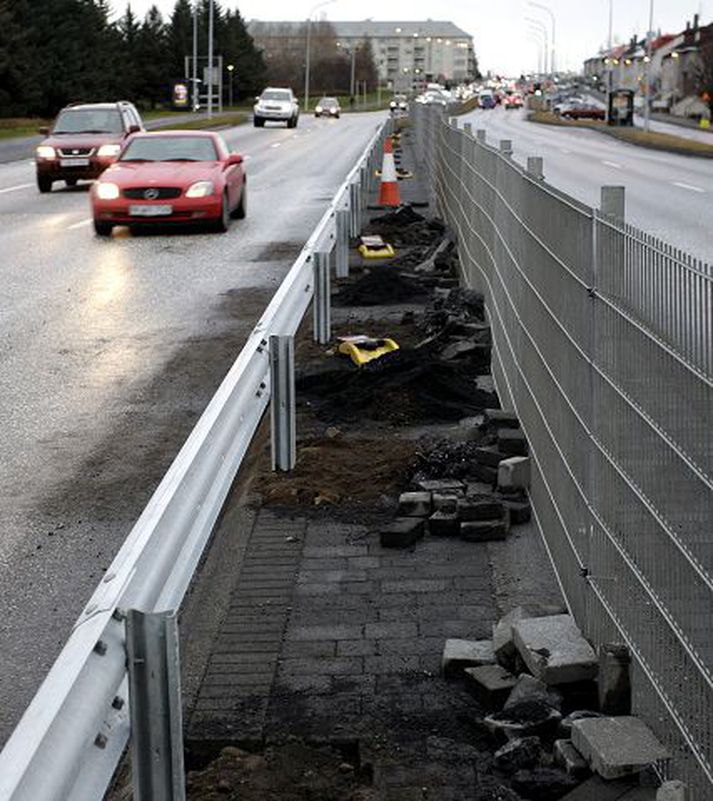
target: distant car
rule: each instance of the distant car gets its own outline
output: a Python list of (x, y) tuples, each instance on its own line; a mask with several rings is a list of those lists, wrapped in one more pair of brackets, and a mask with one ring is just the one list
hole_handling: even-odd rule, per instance
[(266, 88), (256, 100), (253, 119), (255, 127), (264, 127), (266, 121), (277, 121), (286, 122), (288, 129), (297, 127), (299, 116), (299, 104), (292, 90), (288, 88)]
[(320, 117), (324, 116), (334, 118), (339, 118), (341, 113), (341, 107), (337, 99), (333, 97), (323, 97), (318, 102), (315, 107), (314, 113), (315, 117)]
[(478, 103), (480, 108), (487, 109), (491, 109), (495, 108), (496, 104), (496, 99), (492, 92), (481, 92), (478, 98)]
[(505, 96), (503, 104), (506, 109), (517, 109), (523, 107), (523, 98), (521, 94), (516, 93), (512, 93)]
[(391, 111), (406, 111), (408, 108), (408, 99), (406, 95), (400, 94), (395, 94), (389, 104)]
[(145, 130), (140, 116), (134, 105), (126, 101), (108, 103), (73, 104), (62, 109), (51, 128), (41, 128), (39, 132), (47, 136), (36, 148), (35, 157), (37, 186), (41, 193), (50, 192), (55, 181), (63, 180), (70, 187), (76, 185), (78, 180), (94, 180), (116, 159), (130, 135)]
[(220, 231), (227, 231), (231, 217), (245, 218), (247, 210), (246, 180), (242, 156), (230, 152), (219, 133), (199, 131), (171, 131), (139, 134), (132, 137), (115, 163), (108, 168), (94, 184), (90, 194), (95, 232), (100, 236), (109, 236), (115, 224), (133, 226), (152, 223), (208, 224)]
[(566, 108), (560, 112), (560, 116), (565, 119), (597, 119), (604, 120), (606, 115), (605, 109), (589, 104), (577, 104)]

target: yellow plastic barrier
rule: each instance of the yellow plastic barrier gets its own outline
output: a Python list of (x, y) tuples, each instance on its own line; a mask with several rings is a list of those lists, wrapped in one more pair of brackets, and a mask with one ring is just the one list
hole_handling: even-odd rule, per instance
[(391, 338), (376, 339), (363, 335), (355, 335), (357, 336), (343, 337), (339, 337), (338, 353), (348, 356), (356, 366), (362, 366), (386, 354), (399, 349), (399, 345)]

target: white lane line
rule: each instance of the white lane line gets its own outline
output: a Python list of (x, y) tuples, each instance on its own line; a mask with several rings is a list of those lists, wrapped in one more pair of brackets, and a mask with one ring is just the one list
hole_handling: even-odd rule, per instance
[(0, 189), (0, 194), (8, 193), (10, 192), (19, 190), (31, 187), (34, 184), (28, 183), (22, 184)]
[(706, 190), (697, 186), (684, 183), (680, 182), (671, 182), (676, 186), (686, 190), (695, 192), (700, 193), (705, 193)]
[(276, 142), (272, 144), (271, 145), (272, 148), (276, 148), (281, 146), (282, 142)]
[(568, 155), (572, 153), (572, 151), (571, 150), (562, 148), (561, 151), (562, 154)]
[(604, 160), (602, 160), (602, 164), (618, 169), (622, 169), (622, 165), (620, 163)]
[(92, 218), (89, 218), (68, 226), (66, 230), (72, 230), (80, 228), (88, 225), (92, 222)]

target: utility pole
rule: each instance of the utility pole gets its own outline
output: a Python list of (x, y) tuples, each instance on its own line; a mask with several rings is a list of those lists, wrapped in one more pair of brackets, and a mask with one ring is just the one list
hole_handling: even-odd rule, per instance
[(607, 72), (606, 97), (606, 122), (610, 123), (610, 100), (612, 91), (613, 69), (612, 47), (613, 25), (613, 0), (609, 0), (609, 14), (608, 37)]
[(645, 63), (646, 63), (645, 77), (646, 83), (644, 128), (647, 133), (650, 129), (651, 93), (651, 68), (652, 52), (653, 28), (654, 0), (650, 0), (649, 15), (649, 24), (647, 34), (647, 39)]
[(213, 114), (213, 60), (214, 56), (213, 47), (214, 25), (214, 0), (209, 0), (209, 14), (208, 37), (208, 95), (207, 114), (208, 118), (212, 118)]
[(193, 25), (192, 80), (193, 111), (196, 112), (199, 106), (198, 85), (198, 68), (197, 64), (198, 56), (198, 0), (194, 0), (193, 11)]
[(351, 53), (351, 60), (350, 83), (350, 97), (354, 97), (356, 88), (355, 86), (356, 66), (356, 44), (353, 43)]

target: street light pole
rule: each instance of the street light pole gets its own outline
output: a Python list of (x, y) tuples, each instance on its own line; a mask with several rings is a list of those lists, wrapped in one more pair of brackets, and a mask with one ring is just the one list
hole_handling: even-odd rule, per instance
[(351, 50), (351, 61), (350, 84), (350, 97), (353, 97), (355, 94), (355, 78), (356, 72), (355, 68), (356, 64), (356, 44), (353, 44)]
[(305, 85), (304, 110), (308, 112), (309, 104), (310, 74), (310, 50), (311, 28), (312, 17), (315, 11), (320, 8), (331, 3), (336, 2), (336, 0), (325, 0), (314, 5), (309, 12), (307, 20), (306, 43), (305, 66)]
[(229, 105), (231, 109), (233, 106), (233, 77), (234, 65), (228, 63), (227, 70), (229, 74)]
[(214, 0), (209, 0), (208, 42), (208, 78), (207, 85), (208, 91), (207, 114), (208, 118), (212, 118), (213, 114), (213, 60), (214, 54), (213, 47), (214, 25)]
[(537, 45), (538, 59), (538, 78), (544, 73), (543, 66), (543, 42), (540, 36), (534, 30), (530, 30), (528, 33), (529, 38), (533, 43)]
[(612, 47), (613, 27), (613, 0), (609, 0), (609, 13), (608, 36), (607, 72), (606, 99), (606, 122), (610, 123), (610, 99), (612, 91), (613, 67)]
[(198, 56), (198, 0), (195, 0), (193, 8), (193, 31), (192, 54), (192, 84), (193, 112), (197, 111), (198, 107), (198, 68), (197, 64)]
[(544, 41), (544, 72), (546, 75), (548, 71), (547, 66), (547, 57), (549, 48), (548, 45), (548, 36), (547, 27), (539, 20), (527, 17), (526, 21), (542, 34)]
[(649, 23), (647, 35), (647, 41), (645, 62), (646, 64), (645, 77), (646, 83), (645, 106), (645, 122), (644, 127), (646, 132), (650, 131), (651, 91), (651, 69), (652, 49), (653, 27), (654, 5), (654, 0), (650, 0), (649, 15)]
[(533, 0), (528, 0), (529, 5), (544, 11), (548, 14), (550, 19), (552, 32), (551, 37), (550, 69), (554, 77), (556, 71), (556, 64), (555, 60), (556, 46), (556, 19), (554, 14), (549, 6), (536, 2)]

